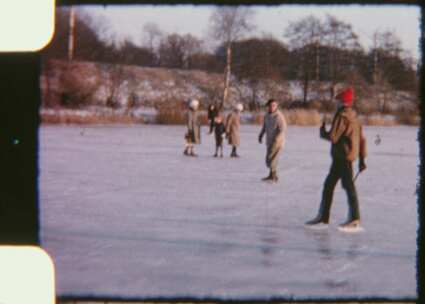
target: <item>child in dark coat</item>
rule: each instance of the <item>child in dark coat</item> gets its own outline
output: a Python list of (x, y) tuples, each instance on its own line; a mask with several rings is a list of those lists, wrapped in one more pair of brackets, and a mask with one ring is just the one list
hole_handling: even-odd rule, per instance
[(214, 129), (216, 145), (216, 150), (214, 156), (214, 157), (218, 157), (218, 153), (220, 149), (220, 157), (223, 157), (223, 140), (225, 136), (225, 125), (224, 125), (222, 117), (219, 115), (215, 117), (214, 122)]
[(215, 120), (215, 118), (219, 115), (219, 111), (218, 107), (214, 104), (210, 104), (208, 108), (207, 116), (209, 121), (210, 121), (210, 126), (209, 133), (210, 135), (213, 131)]

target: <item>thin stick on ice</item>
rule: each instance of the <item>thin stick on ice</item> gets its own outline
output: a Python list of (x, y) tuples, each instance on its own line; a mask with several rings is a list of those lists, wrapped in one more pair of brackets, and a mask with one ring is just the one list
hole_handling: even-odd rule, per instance
[(361, 172), (362, 171), (358, 171), (353, 180), (354, 183), (355, 181)]

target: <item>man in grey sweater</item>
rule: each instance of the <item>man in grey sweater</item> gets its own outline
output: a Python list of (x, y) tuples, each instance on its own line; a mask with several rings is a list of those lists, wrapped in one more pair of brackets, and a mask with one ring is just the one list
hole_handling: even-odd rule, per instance
[(259, 135), (259, 143), (262, 143), (262, 139), (265, 133), (266, 135), (266, 144), (267, 148), (266, 159), (266, 166), (271, 170), (268, 176), (262, 179), (263, 181), (278, 182), (277, 170), (278, 158), (284, 144), (287, 128), (287, 124), (285, 118), (283, 114), (278, 108), (278, 102), (274, 99), (270, 99), (266, 105), (268, 108), (268, 113), (265, 114), (263, 126)]

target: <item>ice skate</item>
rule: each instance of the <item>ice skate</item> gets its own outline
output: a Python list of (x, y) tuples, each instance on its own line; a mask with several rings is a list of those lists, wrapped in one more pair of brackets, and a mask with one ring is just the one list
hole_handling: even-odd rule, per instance
[(189, 155), (188, 148), (186, 148), (183, 153), (184, 155), (188, 156)]
[(338, 226), (338, 230), (345, 232), (358, 232), (363, 231), (363, 229), (360, 225), (360, 220), (350, 220), (346, 222), (341, 224)]
[(328, 227), (328, 222), (323, 220), (320, 216), (317, 216), (317, 217), (305, 223), (305, 227), (311, 228), (314, 229), (323, 229)]
[(271, 177), (263, 181), (270, 183), (277, 183), (278, 181), (278, 177), (276, 175), (272, 175)]
[(214, 157), (218, 157), (218, 154), (216, 153), (212, 156)]
[(263, 181), (268, 181), (272, 180), (272, 173), (269, 174), (269, 175), (261, 179)]
[(262, 181), (268, 182), (273, 183), (271, 182), (276, 182), (278, 181), (278, 177), (276, 173), (272, 172), (266, 177), (262, 178)]

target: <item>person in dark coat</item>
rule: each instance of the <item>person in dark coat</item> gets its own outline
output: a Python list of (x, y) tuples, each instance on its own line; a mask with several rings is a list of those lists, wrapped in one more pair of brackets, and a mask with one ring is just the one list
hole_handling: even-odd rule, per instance
[(186, 144), (185, 149), (183, 153), (188, 156), (195, 156), (193, 144), (200, 144), (200, 126), (199, 115), (197, 110), (199, 106), (199, 100), (193, 99), (189, 101), (189, 110), (187, 114), (187, 133), (185, 134)]
[(306, 222), (306, 226), (318, 226), (328, 225), (334, 189), (340, 178), (343, 186), (347, 194), (349, 207), (349, 216), (347, 221), (338, 227), (343, 230), (360, 227), (360, 216), (358, 198), (353, 178), (353, 174), (352, 163), (360, 156), (359, 167), (359, 172), (366, 169), (365, 159), (366, 155), (366, 141), (362, 131), (362, 127), (352, 106), (353, 102), (353, 88), (348, 88), (340, 93), (335, 97), (338, 101), (338, 109), (333, 119), (330, 131), (326, 131), (325, 123), (324, 121), (320, 129), (320, 137), (331, 142), (331, 148), (332, 164), (328, 175), (325, 181), (318, 215), (313, 220)]
[(220, 149), (220, 157), (223, 157), (223, 140), (225, 136), (225, 126), (222, 119), (221, 115), (219, 115), (215, 117), (214, 125), (214, 129), (216, 146), (214, 157), (218, 157), (218, 153)]
[(208, 106), (208, 110), (207, 115), (209, 122), (210, 120), (210, 126), (209, 133), (210, 135), (213, 131), (215, 120), (215, 118), (219, 115), (219, 111), (218, 107), (214, 104), (211, 104)]

